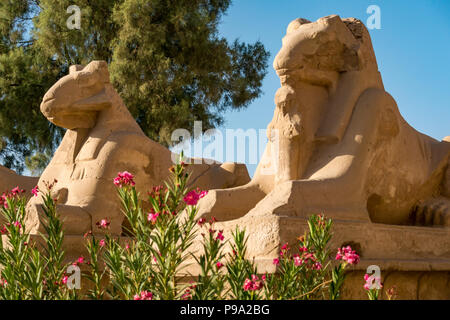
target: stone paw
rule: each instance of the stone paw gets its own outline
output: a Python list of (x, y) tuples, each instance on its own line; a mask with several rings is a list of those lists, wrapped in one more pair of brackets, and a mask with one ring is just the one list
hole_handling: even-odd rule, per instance
[(419, 202), (415, 207), (412, 213), (412, 218), (414, 225), (421, 226), (439, 226), (450, 227), (450, 199), (442, 197), (436, 198)]

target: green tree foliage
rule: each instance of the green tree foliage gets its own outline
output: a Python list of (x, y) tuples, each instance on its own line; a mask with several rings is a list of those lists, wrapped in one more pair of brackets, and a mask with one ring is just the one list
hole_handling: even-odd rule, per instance
[(53, 148), (60, 139), (62, 131), (52, 125), (40, 114), (39, 105), (43, 95), (52, 83), (66, 71), (62, 69), (50, 59), (40, 54), (38, 48), (32, 45), (34, 41), (31, 33), (32, 19), (36, 14), (38, 8), (36, 4), (30, 1), (22, 0), (0, 0), (0, 160), (7, 167), (14, 168), (19, 172), (23, 170), (25, 158), (38, 153), (45, 155), (45, 151)]
[[(56, 80), (67, 73), (68, 67), (73, 64), (85, 64), (94, 59), (106, 60), (110, 65), (111, 78), (115, 87), (143, 130), (150, 138), (166, 145), (171, 145), (170, 134), (175, 128), (192, 128), (194, 120), (202, 121), (204, 130), (215, 127), (223, 123), (224, 110), (243, 108), (260, 95), (262, 80), (266, 73), (269, 54), (260, 42), (249, 44), (236, 41), (230, 43), (218, 34), (218, 24), (230, 5), (231, 0), (79, 0), (75, 2), (67, 0), (0, 0), (0, 160), (6, 166), (21, 171), (25, 165), (36, 174), (46, 163), (61, 139), (63, 130), (50, 124), (38, 110), (43, 95)], [(66, 10), (72, 4), (78, 5), (81, 10), (81, 29), (70, 29), (65, 25), (70, 15)]]

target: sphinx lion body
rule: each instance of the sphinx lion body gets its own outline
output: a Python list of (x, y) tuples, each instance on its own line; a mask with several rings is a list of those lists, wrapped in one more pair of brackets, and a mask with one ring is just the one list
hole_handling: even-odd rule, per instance
[[(294, 20), (288, 27), (283, 45), (274, 62), (274, 67), (280, 78), (281, 86), (275, 97), (276, 107), (273, 120), (269, 125), (269, 140), (264, 154), (252, 180), (249, 184), (227, 190), (216, 190), (200, 201), (200, 212), (205, 216), (215, 216), (223, 220), (235, 219), (247, 214), (255, 217), (264, 215), (301, 216), (322, 212), (333, 218), (366, 221), (391, 224), (414, 224), (425, 220), (435, 222), (425, 224), (450, 225), (450, 201), (442, 186), (446, 184), (450, 151), (450, 142), (438, 141), (415, 130), (403, 119), (393, 98), (385, 91), (377, 65), (369, 34), (361, 22), (353, 18), (341, 20), (338, 16), (329, 16), (312, 23), (304, 19)], [(226, 202), (239, 203), (240, 208), (231, 208)], [(440, 203), (438, 208), (431, 209), (435, 200)], [(427, 203), (428, 209), (423, 207), (422, 203)], [(277, 130), (277, 135), (270, 133)]]

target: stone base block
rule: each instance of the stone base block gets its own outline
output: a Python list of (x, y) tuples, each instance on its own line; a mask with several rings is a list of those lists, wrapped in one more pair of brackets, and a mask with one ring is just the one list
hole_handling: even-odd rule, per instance
[[(331, 247), (333, 250), (348, 244), (360, 254), (361, 260), (359, 264), (349, 269), (342, 293), (342, 299), (368, 299), (363, 287), (364, 283), (363, 277), (368, 266), (373, 265), (379, 266), (384, 287), (382, 291), (382, 298), (386, 298), (385, 289), (396, 286), (398, 294), (397, 299), (450, 299), (450, 228), (440, 228), (386, 225), (367, 222), (340, 220), (333, 220)], [(231, 233), (236, 227), (245, 228), (249, 237), (248, 246), (249, 257), (254, 257), (259, 273), (273, 273), (277, 270), (273, 264), (273, 259), (277, 257), (281, 247), (285, 242), (296, 243), (297, 237), (302, 235), (308, 230), (307, 221), (303, 218), (270, 215), (258, 217), (251, 217), (245, 216), (239, 219), (217, 223), (215, 229), (224, 230), (225, 239), (231, 239)], [(84, 236), (66, 236), (63, 244), (65, 249), (67, 262), (75, 261), (79, 256), (87, 256)], [(194, 266), (190, 266), (183, 271), (194, 276), (200, 271)], [(201, 250), (200, 235), (191, 250), (197, 253)], [(37, 241), (40, 236), (33, 236)], [(126, 241), (126, 237), (121, 240)]]

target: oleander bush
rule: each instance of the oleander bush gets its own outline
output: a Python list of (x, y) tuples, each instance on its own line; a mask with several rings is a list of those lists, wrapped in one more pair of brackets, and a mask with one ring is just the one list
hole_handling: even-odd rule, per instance
[[(118, 237), (108, 233), (109, 223), (108, 216), (96, 223), (99, 232), (90, 232), (85, 235), (87, 257), (82, 256), (72, 263), (66, 263), (63, 247), (64, 234), (61, 221), (56, 210), (55, 200), (51, 196), (51, 189), (56, 181), (46, 184), (46, 190), (33, 189), (32, 194), (43, 198), (42, 213), (42, 222), (45, 227), (45, 234), (31, 237), (26, 231), (25, 220), (25, 209), (26, 201), (18, 187), (2, 195), (0, 202), (4, 223), (0, 230), (4, 241), (0, 243), (0, 299), (123, 299), (146, 300), (158, 299), (171, 300), (176, 299), (191, 300), (238, 299), (242, 300), (275, 299), (305, 300), (314, 299), (339, 299), (346, 268), (359, 262), (359, 255), (349, 247), (338, 248), (337, 254), (332, 254), (329, 244), (332, 234), (332, 220), (320, 215), (312, 215), (308, 220), (309, 231), (299, 237), (297, 243), (282, 245), (279, 255), (273, 262), (278, 270), (273, 274), (260, 274), (252, 258), (247, 255), (248, 235), (238, 227), (232, 232), (231, 239), (226, 239), (223, 230), (217, 229), (216, 219), (197, 218), (197, 203), (208, 191), (187, 189), (189, 176), (186, 172), (187, 164), (180, 162), (171, 168), (171, 178), (162, 186), (153, 187), (146, 199), (151, 208), (144, 211), (143, 200), (136, 190), (133, 175), (128, 172), (121, 172), (114, 180), (128, 227), (124, 232), (128, 237)], [(69, 271), (82, 266), (84, 283), (89, 282), (88, 290), (79, 289)], [(374, 288), (371, 284), (375, 279), (366, 274), (366, 287), (370, 299), (378, 299), (379, 287)], [(191, 254), (194, 242), (201, 238), (202, 254)], [(190, 276), (186, 268), (195, 264), (200, 273)]]
[[(45, 233), (37, 239), (32, 239), (30, 234), (25, 231), (25, 211), (26, 199), (20, 195), (25, 191), (17, 187), (1, 196), (0, 201), (2, 215), (5, 222), (0, 229), (2, 237), (0, 244), (0, 299), (11, 300), (21, 300), (36, 299), (40, 300), (57, 299), (72, 299), (76, 297), (76, 292), (68, 289), (66, 285), (67, 277), (65, 273), (69, 265), (64, 262), (64, 252), (62, 246), (64, 235), (62, 228), (62, 223), (57, 214), (55, 202), (49, 193), (55, 182), (45, 184), (49, 192), (43, 195), (42, 215), (41, 219), (45, 227)], [(37, 188), (31, 191), (37, 195)]]

